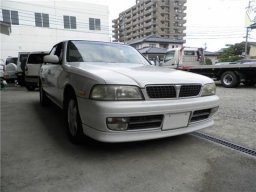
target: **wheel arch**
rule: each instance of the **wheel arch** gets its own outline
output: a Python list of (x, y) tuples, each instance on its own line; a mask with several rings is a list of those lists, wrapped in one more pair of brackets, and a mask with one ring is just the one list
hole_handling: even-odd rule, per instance
[(221, 77), (224, 73), (228, 72), (232, 72), (235, 73), (236, 76), (240, 79), (242, 79), (244, 77), (242, 73), (241, 73), (237, 70), (227, 69), (223, 69), (219, 71), (217, 75), (218, 79), (221, 79)]
[(63, 96), (63, 108), (66, 109), (68, 100), (71, 96), (76, 96), (74, 87), (70, 84), (66, 84), (64, 89)]

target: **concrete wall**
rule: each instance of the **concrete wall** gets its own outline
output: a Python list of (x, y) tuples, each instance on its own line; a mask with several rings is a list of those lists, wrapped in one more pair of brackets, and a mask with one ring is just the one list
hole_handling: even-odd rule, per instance
[[(137, 47), (135, 48), (140, 49), (146, 47), (153, 47), (150, 45), (155, 44), (154, 48), (155, 47), (160, 48), (160, 44), (158, 43), (151, 42), (153, 43), (146, 42), (144, 42), (135, 46)], [(171, 42), (168, 46), (168, 48), (180, 48), (183, 46), (180, 44), (171, 44)]]
[(251, 45), (250, 48), (250, 53), (249, 54), (250, 58), (256, 58), (256, 46), (255, 45)]
[[(79, 1), (58, 1), (54, 0), (50, 1), (28, 1), (2, 0), (0, 6), (0, 21), (3, 21), (2, 13), (2, 9), (18, 11), (19, 17), (19, 25), (11, 25), (11, 35), (0, 34), (0, 41), (1, 47), (0, 58), (4, 59), (9, 56), (17, 56), (18, 52), (29, 51), (38, 51), (42, 50), (45, 51), (50, 50), (52, 46), (58, 42), (69, 39), (78, 39), (104, 41), (110, 41), (109, 24), (109, 11), (107, 6), (86, 3)], [(49, 14), (49, 22), (50, 26), (49, 28), (39, 27), (35, 27), (35, 12)], [(76, 29), (64, 29), (63, 15), (74, 16), (76, 17)], [(101, 30), (89, 30), (89, 18), (96, 18), (101, 20)]]

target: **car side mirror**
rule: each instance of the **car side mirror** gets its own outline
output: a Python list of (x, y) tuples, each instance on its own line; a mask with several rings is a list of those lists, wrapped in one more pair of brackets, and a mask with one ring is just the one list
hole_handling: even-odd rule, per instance
[(58, 56), (54, 55), (46, 55), (46, 57), (45, 55), (43, 59), (44, 63), (49, 63), (58, 64), (59, 62), (60, 61)]

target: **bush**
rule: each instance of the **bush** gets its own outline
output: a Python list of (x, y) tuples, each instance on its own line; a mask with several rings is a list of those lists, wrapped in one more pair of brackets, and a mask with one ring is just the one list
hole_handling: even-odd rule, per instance
[(208, 65), (212, 65), (212, 60), (208, 58), (205, 58), (205, 64)]

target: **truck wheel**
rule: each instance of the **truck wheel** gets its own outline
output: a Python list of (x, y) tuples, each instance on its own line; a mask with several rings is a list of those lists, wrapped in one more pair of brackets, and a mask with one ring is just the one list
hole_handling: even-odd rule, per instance
[(67, 125), (67, 127), (68, 137), (73, 144), (81, 144), (83, 141), (85, 137), (83, 132), (82, 127), (81, 119), (79, 113), (76, 97), (73, 95), (68, 98), (66, 109)]
[(39, 82), (39, 92), (40, 102), (41, 106), (45, 106), (49, 105), (50, 101), (45, 92), (43, 89), (42, 84), (41, 86), (41, 82)]
[(238, 76), (232, 71), (228, 71), (224, 73), (223, 73), (221, 77), (221, 83), (224, 87), (228, 88), (232, 88), (236, 87), (240, 84), (240, 80)]

